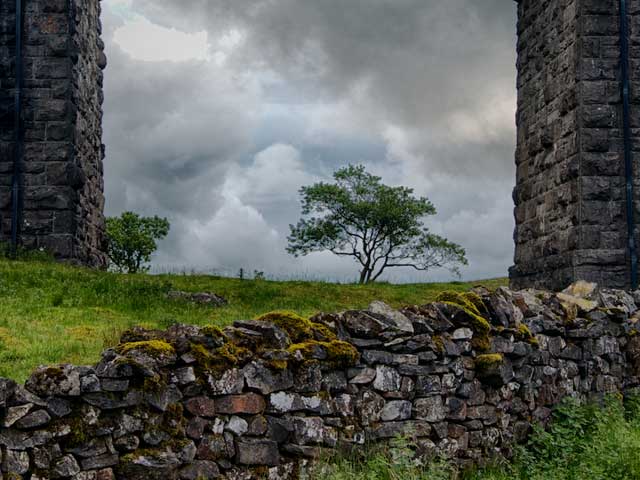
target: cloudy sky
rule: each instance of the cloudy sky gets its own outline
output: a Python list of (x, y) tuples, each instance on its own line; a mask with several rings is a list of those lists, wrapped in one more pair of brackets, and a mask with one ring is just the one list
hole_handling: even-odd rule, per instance
[[(350, 280), (356, 278), (356, 264), (321, 253), (296, 260), (284, 252), (289, 225), (299, 219), (298, 187), (329, 178), (335, 169), (349, 163), (363, 163), (387, 183), (412, 186), (417, 194), (429, 196), (439, 212), (427, 222), (431, 230), (465, 246), (470, 264), (463, 272), (463, 278), (474, 279), (505, 275), (512, 260), (512, 204), (515, 92), (515, 1), (498, 0), (103, 0), (103, 33), (109, 60), (105, 83), (105, 120), (107, 213), (112, 216), (126, 210), (169, 217), (173, 229), (153, 260), (157, 268), (236, 271), (240, 268), (264, 271), (268, 276)], [(448, 271), (421, 273), (396, 269), (386, 277), (392, 281), (424, 281), (452, 279)]]

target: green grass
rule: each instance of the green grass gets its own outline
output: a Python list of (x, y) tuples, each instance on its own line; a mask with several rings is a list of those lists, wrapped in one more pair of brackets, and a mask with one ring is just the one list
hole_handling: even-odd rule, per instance
[[(166, 275), (122, 275), (62, 265), (49, 261), (30, 260), (12, 261), (0, 258), (0, 375), (22, 381), (37, 365), (58, 363), (91, 364), (98, 359), (101, 351), (116, 344), (122, 331), (137, 325), (153, 328), (165, 328), (175, 322), (203, 325), (212, 324), (223, 326), (239, 319), (251, 319), (269, 311), (283, 309), (293, 310), (302, 315), (312, 315), (320, 311), (335, 311), (364, 308), (373, 300), (382, 300), (396, 307), (408, 304), (422, 304), (431, 301), (443, 290), (466, 290), (479, 282), (491, 288), (506, 284), (506, 279), (467, 283), (395, 285), (381, 283), (367, 286), (295, 281), (281, 282), (245, 280), (208, 276)], [(229, 299), (229, 306), (216, 309), (165, 299), (166, 292), (173, 289), (195, 292), (210, 291)]]
[(640, 403), (637, 398), (628, 400), (625, 405), (616, 397), (611, 397), (602, 405), (580, 405), (568, 400), (556, 410), (552, 424), (548, 431), (537, 428), (527, 445), (518, 448), (513, 462), (469, 472), (459, 472), (445, 461), (438, 462), (423, 466), (416, 464), (411, 443), (403, 439), (396, 440), (392, 448), (377, 447), (352, 456), (331, 459), (319, 465), (312, 478), (320, 480), (508, 480), (625, 480), (640, 479)]

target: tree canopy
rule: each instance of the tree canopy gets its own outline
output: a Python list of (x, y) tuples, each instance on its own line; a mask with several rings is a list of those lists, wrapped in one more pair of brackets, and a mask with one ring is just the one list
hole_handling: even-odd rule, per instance
[(416, 198), (412, 189), (401, 186), (395, 187), (384, 185), (381, 178), (368, 173), (363, 165), (350, 165), (336, 171), (333, 176), (336, 183), (321, 182), (300, 188), (303, 218), (295, 225), (290, 225), (287, 251), (296, 256), (303, 256), (314, 252), (329, 251), (339, 256), (353, 257), (360, 267), (360, 283), (375, 282), (387, 268), (408, 267), (422, 272), (437, 267), (445, 267), (458, 274), (458, 266), (467, 264), (465, 249), (460, 246), (430, 232), (424, 225), (424, 218), (437, 214), (434, 205), (425, 197)]

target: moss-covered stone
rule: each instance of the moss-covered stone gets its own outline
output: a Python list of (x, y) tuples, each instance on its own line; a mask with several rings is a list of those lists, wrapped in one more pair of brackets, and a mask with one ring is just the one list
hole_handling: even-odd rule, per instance
[(61, 420), (52, 423), (50, 428), (54, 431), (61, 429), (68, 425), (70, 434), (66, 436), (65, 441), (66, 446), (70, 448), (74, 448), (84, 444), (90, 439), (93, 433), (93, 428), (86, 424), (85, 419), (76, 412), (75, 416), (71, 416)]
[(42, 368), (42, 367), (33, 372), (31, 379), (31, 382), (40, 383), (46, 382), (48, 380), (52, 380), (58, 382), (64, 380), (65, 378), (64, 370), (59, 366), (49, 366)]
[(326, 358), (325, 362), (329, 364), (333, 367), (348, 367), (356, 365), (358, 363), (360, 355), (357, 349), (351, 344), (343, 341), (335, 340), (328, 342), (323, 342), (312, 340), (291, 345), (288, 350), (294, 357), (302, 356), (304, 360), (319, 360), (318, 355), (318, 350), (321, 350)]
[(120, 457), (119, 462), (116, 468), (116, 473), (118, 478), (146, 479), (151, 480), (160, 480), (168, 478), (177, 478), (177, 464), (173, 465), (166, 461), (167, 457), (167, 451), (159, 448), (157, 449), (139, 449), (132, 453), (127, 454)]
[(539, 343), (536, 337), (532, 333), (529, 328), (525, 324), (521, 323), (516, 330), (515, 336), (517, 340), (526, 342), (532, 345), (538, 345)]
[(157, 394), (166, 388), (167, 384), (165, 380), (159, 375), (155, 375), (157, 376), (149, 377), (145, 378), (142, 389), (146, 393)]
[(247, 362), (253, 357), (253, 353), (249, 350), (243, 347), (238, 346), (233, 343), (228, 341), (218, 348), (214, 350), (207, 349), (204, 345), (197, 343), (190, 344), (190, 352), (196, 360), (196, 373), (201, 374), (208, 374), (219, 375), (223, 373), (227, 370)]
[(328, 341), (336, 340), (337, 338), (334, 332), (324, 325), (310, 321), (291, 311), (275, 311), (259, 316), (256, 320), (272, 323), (287, 332), (293, 344), (309, 340)]
[(170, 356), (175, 354), (175, 349), (168, 343), (162, 340), (148, 340), (150, 341), (145, 341), (126, 343), (120, 345), (116, 348), (116, 352), (122, 355), (128, 354), (134, 351), (138, 351), (153, 357)]
[(493, 354), (488, 354), (480, 355), (475, 358), (475, 362), (476, 370), (481, 373), (489, 372), (501, 366), (504, 362), (504, 358), (502, 354), (497, 353)]
[(432, 337), (433, 342), (436, 348), (438, 353), (442, 354), (446, 351), (445, 350), (444, 342), (441, 336), (436, 335)]
[(220, 327), (213, 325), (209, 325), (204, 327), (200, 330), (203, 335), (206, 335), (211, 337), (215, 339), (224, 339), (225, 336), (224, 333)]
[(172, 438), (178, 438), (184, 435), (186, 420), (184, 416), (184, 409), (183, 405), (179, 403), (175, 403), (168, 406), (163, 415), (162, 430), (169, 434)]
[(273, 370), (285, 370), (287, 369), (289, 364), (287, 360), (276, 360), (270, 359), (272, 360), (267, 360), (265, 361), (265, 365), (269, 368)]
[(472, 346), (478, 351), (483, 352), (488, 352), (491, 348), (490, 334), (492, 328), (489, 322), (479, 314), (478, 310), (473, 303), (457, 292), (445, 292), (438, 298), (452, 298), (456, 301), (440, 300), (441, 303), (455, 307), (459, 310), (452, 318), (453, 322), (456, 327), (462, 326), (471, 328), (473, 332)]
[[(437, 302), (448, 303), (455, 304), (472, 313), (479, 316), (481, 315), (481, 310), (485, 310), (484, 304), (479, 296), (471, 292), (464, 292), (464, 293), (452, 291), (446, 291), (439, 294), (436, 299)], [(481, 309), (478, 307), (481, 306)]]
[(227, 342), (221, 347), (216, 350), (214, 356), (215, 357), (217, 356), (230, 364), (234, 366), (247, 361), (250, 360), (253, 355), (251, 351), (246, 348), (238, 346), (230, 342)]
[(477, 310), (481, 315), (488, 314), (487, 308), (481, 296), (476, 293), (472, 292), (464, 292), (462, 295), (464, 299), (465, 299), (476, 307)]

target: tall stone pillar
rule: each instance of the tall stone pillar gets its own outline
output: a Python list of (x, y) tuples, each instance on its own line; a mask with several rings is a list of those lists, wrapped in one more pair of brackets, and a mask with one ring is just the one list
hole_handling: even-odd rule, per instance
[[(560, 289), (579, 279), (596, 282), (606, 286), (628, 288), (630, 284), (630, 255), (626, 209), (626, 176), (623, 134), (623, 120), (619, 0), (520, 0), (518, 7), (518, 38), (517, 185), (514, 191), (516, 227), (515, 232), (515, 263), (510, 272), (513, 288), (538, 287)], [(640, 158), (635, 152), (640, 146), (640, 0), (627, 0), (630, 31), (631, 101), (631, 129), (634, 162)], [(640, 190), (640, 166), (634, 164), (634, 218), (639, 206), (637, 195)]]
[[(14, 217), (12, 189), (16, 152), (21, 151), (18, 237), (21, 244), (30, 248), (42, 248), (50, 251), (59, 258), (97, 267), (105, 267), (104, 243), (103, 148), (101, 138), (103, 68), (107, 65), (100, 34), (100, 0), (22, 0), (23, 18), (23, 45), (20, 53), (16, 51), (16, 0), (0, 0), (0, 241), (9, 241)], [(22, 57), (24, 76), (22, 92), (21, 141), (16, 141), (15, 116), (16, 68), (17, 54)]]

